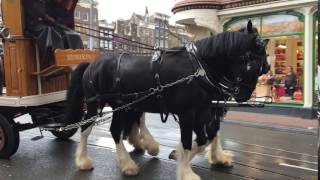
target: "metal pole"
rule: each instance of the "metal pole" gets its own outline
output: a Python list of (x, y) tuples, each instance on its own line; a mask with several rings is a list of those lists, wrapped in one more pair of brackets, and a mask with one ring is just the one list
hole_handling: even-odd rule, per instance
[(90, 29), (93, 29), (93, 12), (94, 0), (91, 0), (90, 3), (90, 9), (89, 20), (89, 24), (90, 28), (89, 33), (91, 36), (89, 38), (89, 49), (93, 49), (93, 39), (92, 34), (93, 36), (93, 31)]
[[(317, 144), (318, 148), (318, 163), (320, 163), (320, 67), (319, 48), (320, 43), (318, 38), (318, 48), (316, 50), (318, 54), (317, 65), (317, 73), (318, 79), (317, 77), (318, 88), (317, 86), (318, 94), (318, 108), (317, 112), (318, 126), (318, 140)], [(319, 22), (320, 14), (319, 9), (317, 13), (317, 17), (316, 15), (318, 21), (316, 27), (318, 28), (317, 30), (318, 34), (317, 34), (319, 39), (320, 26)], [(320, 1), (318, 1), (318, 7), (320, 7)]]

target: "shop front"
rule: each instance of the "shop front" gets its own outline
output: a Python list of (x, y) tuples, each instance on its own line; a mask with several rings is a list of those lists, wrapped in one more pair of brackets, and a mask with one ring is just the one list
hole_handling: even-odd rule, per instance
[[(270, 107), (272, 113), (277, 110), (281, 111), (287, 109), (291, 112), (293, 107), (298, 114), (304, 114), (303, 117), (309, 117), (316, 103), (315, 92), (317, 85), (315, 59), (318, 57), (316, 51), (317, 47), (316, 24), (317, 0), (294, 0), (290, 1), (270, 0), (250, 0), (246, 1), (236, 0), (223, 0), (219, 1), (211, 0), (206, 1), (198, 0), (178, 0), (173, 9), (175, 23), (183, 24), (190, 30), (195, 31), (199, 34), (214, 34), (212, 26), (216, 27), (215, 31), (236, 31), (245, 26), (250, 18), (257, 29), (262, 39), (270, 39), (267, 49), (268, 55), (268, 60), (271, 66), (270, 72), (266, 75), (260, 77), (256, 89), (256, 97), (267, 96), (272, 96), (273, 102)], [(210, 16), (211, 20), (207, 20)], [(282, 111), (287, 113), (288, 111)]]
[[(250, 18), (257, 29), (262, 39), (270, 39), (267, 47), (268, 61), (271, 66), (269, 73), (260, 77), (258, 81), (255, 93), (256, 97), (267, 96), (271, 96), (273, 100), (273, 105), (288, 106), (305, 106), (305, 96), (308, 99), (313, 98), (314, 88), (306, 88), (305, 83), (306, 74), (312, 74), (312, 80), (315, 76), (314, 71), (310, 72), (305, 72), (310, 66), (314, 68), (314, 60), (312, 62), (305, 59), (305, 48), (311, 46), (306, 46), (305, 35), (310, 28), (306, 28), (304, 14), (293, 10), (264, 14), (233, 18), (224, 24), (224, 31), (236, 31), (245, 26)], [(313, 40), (313, 59), (317, 58), (314, 50), (316, 47), (315, 39), (317, 38), (314, 33)], [(312, 24), (315, 26), (316, 22)]]

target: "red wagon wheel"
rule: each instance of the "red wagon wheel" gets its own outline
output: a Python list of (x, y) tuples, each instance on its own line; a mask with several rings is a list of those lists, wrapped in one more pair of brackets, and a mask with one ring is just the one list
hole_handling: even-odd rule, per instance
[(0, 114), (0, 158), (8, 158), (12, 156), (17, 150), (19, 145), (20, 140), (19, 136), (19, 132), (15, 127), (13, 123), (14, 123), (13, 120), (10, 124), (10, 121), (4, 116)]

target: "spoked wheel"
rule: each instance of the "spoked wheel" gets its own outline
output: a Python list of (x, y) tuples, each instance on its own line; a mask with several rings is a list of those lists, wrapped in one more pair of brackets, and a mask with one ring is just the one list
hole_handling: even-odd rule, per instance
[(13, 125), (9, 123), (9, 122), (4, 116), (0, 114), (0, 158), (8, 158), (14, 154), (17, 150), (19, 145), (20, 140), (19, 138), (19, 134), (18, 130), (15, 129)]

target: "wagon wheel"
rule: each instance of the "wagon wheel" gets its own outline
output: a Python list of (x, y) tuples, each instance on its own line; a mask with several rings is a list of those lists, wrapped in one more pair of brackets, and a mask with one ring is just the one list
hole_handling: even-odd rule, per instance
[(15, 129), (12, 124), (10, 124), (8, 120), (2, 115), (0, 113), (0, 158), (8, 158), (11, 156), (17, 151), (19, 144), (20, 141), (19, 134), (18, 130)]
[(72, 129), (67, 131), (57, 132), (59, 131), (51, 131), (51, 133), (59, 139), (64, 140), (66, 140), (73, 136), (77, 131), (77, 127), (76, 129)]

